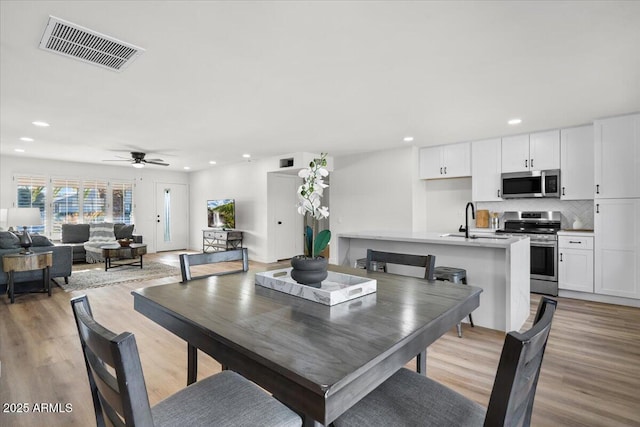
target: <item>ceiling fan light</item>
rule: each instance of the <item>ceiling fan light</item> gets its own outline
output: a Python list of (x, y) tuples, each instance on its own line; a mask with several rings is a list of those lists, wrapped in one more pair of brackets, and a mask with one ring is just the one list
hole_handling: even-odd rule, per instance
[(131, 165), (135, 168), (144, 168), (144, 163), (134, 163)]

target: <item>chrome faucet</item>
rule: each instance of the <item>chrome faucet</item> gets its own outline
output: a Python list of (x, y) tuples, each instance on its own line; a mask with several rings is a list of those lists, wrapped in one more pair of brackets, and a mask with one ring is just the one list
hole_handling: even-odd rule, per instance
[(465, 238), (469, 239), (469, 234), (468, 213), (468, 208), (471, 207), (472, 220), (473, 219), (475, 219), (475, 211), (474, 206), (472, 202), (468, 202), (465, 209)]

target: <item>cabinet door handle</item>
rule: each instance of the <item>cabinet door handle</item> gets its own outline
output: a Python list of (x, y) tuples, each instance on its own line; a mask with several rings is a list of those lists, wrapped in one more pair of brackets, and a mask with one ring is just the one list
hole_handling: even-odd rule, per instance
[(534, 167), (534, 163), (532, 158), (530, 161), (530, 165), (532, 169)]
[(596, 194), (600, 194), (599, 191), (599, 184), (597, 184), (596, 187)]
[(500, 194), (500, 189), (498, 189), (497, 192), (497, 197), (501, 197)]
[(563, 185), (562, 190), (562, 194), (564, 197), (565, 193), (565, 188)]
[(563, 262), (563, 255), (564, 254), (560, 253), (560, 262)]
[(440, 167), (440, 174), (443, 174), (443, 169), (444, 168)]
[(445, 165), (444, 170), (444, 174), (447, 174), (447, 168)]
[(596, 204), (596, 213), (600, 213), (599, 210), (599, 204)]
[(582, 242), (580, 241), (569, 241), (570, 244), (582, 244)]
[(525, 159), (525, 168), (529, 167), (528, 166), (528, 161), (529, 160)]

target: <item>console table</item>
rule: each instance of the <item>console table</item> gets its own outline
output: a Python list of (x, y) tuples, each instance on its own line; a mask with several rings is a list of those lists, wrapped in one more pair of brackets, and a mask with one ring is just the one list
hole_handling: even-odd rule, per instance
[(50, 268), (53, 264), (53, 251), (47, 251), (45, 252), (22, 254), (18, 253), (5, 255), (3, 257), (3, 269), (8, 275), (8, 292), (11, 303), (13, 304), (15, 300), (14, 279), (15, 272), (29, 271), (43, 269), (43, 290), (38, 292), (46, 292), (51, 296)]
[(242, 231), (232, 230), (221, 230), (203, 229), (203, 252), (205, 253), (210, 252), (223, 251), (242, 248), (243, 240), (243, 235)]

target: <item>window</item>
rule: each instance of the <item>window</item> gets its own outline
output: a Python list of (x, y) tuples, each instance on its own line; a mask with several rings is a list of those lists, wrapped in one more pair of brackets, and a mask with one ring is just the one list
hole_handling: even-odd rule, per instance
[(46, 178), (43, 176), (28, 176), (24, 175), (14, 177), (17, 189), (17, 202), (16, 207), (23, 208), (36, 207), (40, 209), (41, 216), (43, 220), (43, 225), (28, 227), (29, 232), (33, 232), (44, 233), (46, 225), (46, 189), (47, 191)]
[(83, 196), (82, 200), (83, 214), (83, 223), (88, 223), (105, 222), (107, 213), (106, 209), (107, 205), (107, 182), (99, 180), (85, 180), (83, 183)]
[(112, 218), (113, 222), (117, 223), (119, 222), (127, 224), (132, 224), (133, 188), (132, 183), (113, 183), (111, 186), (112, 204), (111, 202), (112, 210)]
[(52, 238), (56, 239), (61, 237), (62, 224), (68, 223), (75, 224), (80, 223), (80, 202), (79, 198), (80, 190), (80, 182), (76, 179), (69, 179), (53, 178), (51, 181), (52, 186), (51, 221), (52, 226), (50, 234)]

